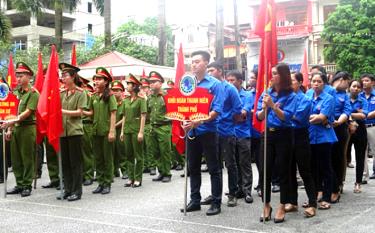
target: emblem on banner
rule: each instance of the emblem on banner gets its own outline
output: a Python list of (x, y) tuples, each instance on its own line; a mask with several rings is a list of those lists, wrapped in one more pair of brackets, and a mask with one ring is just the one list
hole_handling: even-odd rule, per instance
[(194, 93), (197, 86), (197, 81), (195, 77), (190, 75), (184, 75), (181, 79), (179, 87), (180, 87), (180, 91), (183, 95), (188, 96), (192, 95)]
[(0, 83), (0, 101), (5, 101), (7, 98), (9, 93), (9, 89), (8, 85), (4, 83)]

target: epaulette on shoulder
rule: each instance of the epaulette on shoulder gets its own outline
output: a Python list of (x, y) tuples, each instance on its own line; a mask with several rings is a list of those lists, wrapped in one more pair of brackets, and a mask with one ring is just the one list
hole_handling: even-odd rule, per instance
[(36, 88), (32, 87), (31, 90), (32, 93), (36, 92), (36, 93), (40, 94), (38, 90)]

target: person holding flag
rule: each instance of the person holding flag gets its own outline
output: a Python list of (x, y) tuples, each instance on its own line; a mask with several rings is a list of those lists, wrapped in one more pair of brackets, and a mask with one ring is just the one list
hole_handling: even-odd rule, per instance
[(36, 123), (35, 111), (37, 108), (39, 93), (31, 87), (30, 80), (33, 75), (33, 71), (23, 62), (18, 62), (16, 66), (16, 77), (18, 86), (14, 93), (15, 93), (20, 101), (18, 109), (18, 119), (16, 122), (4, 124), (2, 127), (7, 127), (6, 138), (7, 140), (11, 140), (11, 154), (13, 171), (16, 179), (16, 186), (11, 190), (7, 191), (7, 194), (21, 194), (22, 197), (30, 196), (34, 172), (36, 149)]
[(96, 162), (96, 174), (98, 185), (96, 189), (91, 193), (96, 194), (109, 194), (111, 190), (111, 183), (113, 179), (113, 156), (114, 144), (116, 137), (115, 125), (117, 106), (116, 98), (110, 93), (110, 84), (112, 81), (112, 77), (108, 71), (103, 67), (98, 67), (93, 78), (95, 85), (96, 92), (92, 96), (91, 101), (89, 106), (90, 112), (93, 116), (93, 149)]
[[(279, 170), (280, 182), (280, 204), (275, 215), (274, 222), (279, 223), (283, 222), (285, 217), (285, 206), (288, 202), (288, 194), (290, 165), (292, 149), (292, 118), (296, 108), (296, 95), (293, 91), (290, 70), (287, 64), (281, 63), (272, 68), (272, 84), (271, 88), (265, 91), (259, 99), (256, 115), (257, 119), (261, 121), (265, 119), (267, 113), (267, 140), (263, 136), (261, 143), (261, 163), (267, 167), (265, 177), (261, 171), (261, 180), (265, 179), (265, 188), (262, 184), (262, 193), (266, 192), (262, 197), (262, 201), (266, 203), (260, 221), (269, 221), (271, 218), (272, 208), (270, 205), (271, 180), (273, 171), (271, 166), (275, 163)], [(264, 146), (265, 142), (267, 148), (266, 155), (264, 152)]]
[(60, 97), (62, 105), (63, 127), (64, 128), (63, 133), (60, 138), (61, 144), (61, 152), (64, 187), (65, 192), (63, 198), (69, 201), (75, 201), (81, 199), (82, 192), (83, 168), (81, 144), (83, 132), (83, 125), (81, 115), (87, 101), (86, 96), (82, 89), (80, 88), (81, 82), (77, 73), (80, 69), (72, 65), (65, 63), (60, 63), (59, 67), (62, 73), (62, 80), (65, 85), (65, 90), (61, 91)]

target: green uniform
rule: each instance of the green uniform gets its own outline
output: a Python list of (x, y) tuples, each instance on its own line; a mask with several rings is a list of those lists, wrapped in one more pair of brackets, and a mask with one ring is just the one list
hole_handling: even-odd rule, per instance
[(166, 110), (165, 101), (164, 103), (163, 94), (153, 94), (149, 96), (147, 105), (148, 109), (148, 113), (150, 117), (151, 128), (150, 143), (150, 152), (156, 160), (157, 165), (159, 173), (164, 176), (170, 176), (171, 160), (171, 121), (165, 118)]
[[(93, 140), (92, 135), (92, 123), (93, 121), (91, 116), (84, 116), (82, 117), (83, 127), (83, 131), (84, 133), (82, 138), (82, 142), (83, 164), (83, 179), (86, 180), (93, 180), (94, 178), (95, 164), (95, 157), (94, 157), (92, 141)], [(84, 91), (87, 97), (87, 106), (90, 104), (91, 97), (88, 93), (88, 91)], [(88, 106), (84, 109), (88, 111)]]
[(152, 128), (149, 120), (149, 116), (147, 115), (145, 127), (144, 132), (144, 167), (147, 168), (152, 168), (156, 169), (156, 164), (155, 157), (151, 154), (152, 150), (151, 148), (150, 150), (150, 146), (152, 146), (152, 144), (150, 144), (150, 140), (151, 132)]
[[(68, 116), (67, 114), (63, 114), (63, 132), (60, 138), (61, 144), (61, 149), (62, 167), (65, 193), (70, 194), (76, 194), (80, 196), (82, 193), (82, 180), (83, 168), (81, 142), (82, 137), (83, 133), (83, 125), (81, 116)], [(62, 105), (62, 109), (72, 111), (79, 109), (84, 109), (87, 104), (87, 99), (86, 95), (81, 89), (76, 89), (70, 92), (67, 90), (62, 91), (60, 95)]]
[(124, 128), (125, 154), (126, 159), (128, 162), (128, 172), (129, 180), (134, 181), (142, 181), (143, 168), (144, 164), (143, 151), (143, 143), (139, 143), (137, 138), (140, 128), (141, 113), (147, 114), (147, 108), (145, 99), (141, 97), (137, 97), (135, 100), (131, 101), (131, 98), (124, 99), (124, 113), (125, 119)]
[(39, 96), (40, 95), (29, 86), (28, 90), (17, 89), (15, 93), (20, 101), (18, 108), (18, 115), (28, 109), (32, 110), (32, 113), (27, 118), (20, 122), (15, 124), (12, 136), (11, 145), (11, 157), (13, 170), (16, 180), (16, 187), (23, 189), (31, 189), (31, 186), (34, 175), (35, 158), (36, 148), (36, 140), (35, 109), (36, 111)]
[[(121, 125), (119, 125), (116, 129), (116, 137), (114, 155), (114, 175), (118, 175), (120, 169), (122, 174), (122, 175), (126, 174), (126, 171), (128, 164), (125, 158), (125, 144), (124, 142), (120, 140), (121, 130)], [(123, 106), (124, 101), (121, 101), (121, 102), (117, 104), (116, 121), (116, 123), (122, 120), (123, 116), (124, 107)]]
[(50, 179), (50, 182), (53, 183), (58, 183), (59, 181), (59, 180), (58, 159), (57, 154), (52, 146), (53, 145), (50, 145), (46, 137), (45, 136), (44, 140), (46, 148), (46, 152), (47, 166)]
[(90, 109), (93, 109), (94, 114), (93, 119), (93, 125), (92, 129), (93, 137), (93, 149), (96, 161), (96, 174), (97, 180), (100, 186), (105, 187), (110, 187), (113, 177), (113, 158), (114, 142), (108, 142), (108, 136), (110, 128), (110, 116), (112, 112), (117, 110), (117, 103), (115, 97), (112, 95), (110, 96), (108, 101), (106, 102), (98, 95), (94, 94), (92, 97), (90, 103)]

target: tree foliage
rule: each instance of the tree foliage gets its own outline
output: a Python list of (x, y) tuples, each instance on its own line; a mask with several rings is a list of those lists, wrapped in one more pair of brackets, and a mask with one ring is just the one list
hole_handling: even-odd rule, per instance
[(0, 39), (1, 43), (9, 43), (11, 39), (11, 29), (12, 27), (11, 22), (7, 16), (2, 12), (0, 10)]
[[(113, 36), (114, 40), (113, 40), (111, 49), (104, 49), (104, 39), (101, 37), (97, 38), (92, 49), (88, 51), (82, 46), (79, 46), (77, 53), (77, 62), (81, 64), (85, 63), (91, 60), (112, 50), (112, 51), (116, 50), (117, 51), (136, 58), (152, 64), (157, 64), (158, 50), (159, 48), (140, 44), (131, 39), (131, 36), (140, 35), (146, 35), (153, 36), (157, 35), (157, 24), (158, 26), (157, 18), (147, 18), (144, 23), (140, 24), (133, 20), (130, 21), (122, 25), (118, 28), (117, 33)], [(170, 27), (167, 27), (167, 63), (166, 65), (170, 66), (174, 66), (174, 53), (172, 39), (172, 32)]]
[(331, 14), (326, 22), (322, 36), (325, 41), (328, 42), (324, 50), (325, 57), (328, 61), (335, 62), (340, 70), (344, 70), (352, 73), (354, 77), (358, 77), (362, 73), (375, 73), (375, 0), (342, 0), (336, 10)]

